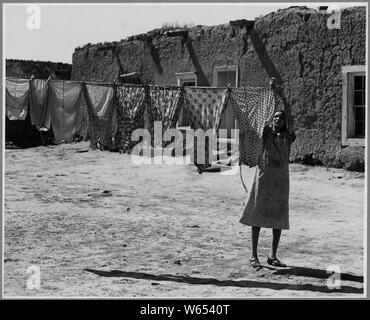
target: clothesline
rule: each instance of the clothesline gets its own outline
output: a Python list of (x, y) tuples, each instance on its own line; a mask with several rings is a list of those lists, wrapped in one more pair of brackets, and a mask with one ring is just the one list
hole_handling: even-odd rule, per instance
[(218, 129), (221, 122), (221, 116), (230, 102), (239, 125), (240, 137), (240, 163), (252, 166), (257, 165), (262, 148), (262, 133), (266, 122), (271, 120), (272, 114), (276, 107), (275, 98), (275, 92), (271, 86), (259, 87), (241, 87), (237, 88), (221, 87), (166, 86), (135, 84), (124, 84), (112, 82), (77, 81), (50, 79), (46, 80), (36, 79), (20, 79), (8, 77), (6, 81), (6, 106), (8, 118), (15, 120), (24, 120), (29, 106), (32, 124), (39, 128), (52, 128), (56, 141), (72, 142), (76, 135), (85, 139), (89, 136), (91, 145), (103, 149), (112, 149), (113, 144), (122, 152), (130, 151), (137, 142), (132, 140), (132, 135), (135, 130), (141, 128), (147, 128), (152, 135), (155, 121), (161, 121), (163, 125), (163, 131), (175, 127), (178, 120), (181, 108), (186, 110), (190, 116), (191, 125), (193, 129)]
[[(22, 78), (10, 77), (6, 77), (6, 79), (17, 80), (31, 81), (36, 80), (44, 80), (50, 82), (66, 82), (82, 84), (96, 85), (107, 86), (115, 86), (120, 87), (118, 86), (131, 87), (146, 87), (150, 88), (154, 87), (158, 88), (169, 89), (175, 88), (175, 89), (187, 87), (183, 85), (182, 86), (170, 85), (163, 85), (143, 84), (139, 84), (121, 83), (117, 82), (97, 81), (72, 80), (46, 79), (42, 79), (34, 78), (30, 79)], [(224, 87), (201, 86), (195, 86), (192, 88), (207, 89), (229, 89), (231, 90), (235, 88), (230, 86)], [(270, 84), (265, 86), (249, 87), (251, 88), (260, 89), (268, 87), (271, 88)], [(248, 88), (246, 87), (238, 87), (241, 88)]]

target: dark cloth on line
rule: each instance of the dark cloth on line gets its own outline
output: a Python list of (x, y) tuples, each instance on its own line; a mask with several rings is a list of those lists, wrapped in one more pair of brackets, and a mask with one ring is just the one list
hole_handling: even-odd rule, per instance
[(139, 142), (131, 140), (132, 133), (137, 129), (144, 128), (144, 112), (146, 101), (146, 91), (144, 86), (123, 86), (123, 85), (116, 88), (117, 98), (116, 114), (117, 120), (117, 132), (115, 138), (116, 144), (120, 152), (130, 151)]
[[(159, 147), (158, 143), (154, 143), (154, 121), (162, 121), (162, 135), (167, 130), (175, 127), (179, 117), (180, 112), (181, 100), (181, 87), (175, 88), (155, 87), (150, 86), (148, 91), (149, 95), (148, 115), (150, 124), (149, 129), (151, 134), (152, 140), (152, 144)], [(163, 141), (163, 147), (169, 142)]]
[(80, 107), (77, 115), (75, 132), (74, 135), (74, 139), (78, 141), (83, 140), (88, 140), (89, 136), (89, 119), (86, 100), (85, 98), (81, 100), (81, 102)]
[(175, 126), (179, 116), (180, 108), (180, 104), (181, 88), (150, 87), (149, 90), (150, 107), (149, 108), (149, 115), (151, 122), (158, 121), (162, 121), (163, 130), (166, 130)]

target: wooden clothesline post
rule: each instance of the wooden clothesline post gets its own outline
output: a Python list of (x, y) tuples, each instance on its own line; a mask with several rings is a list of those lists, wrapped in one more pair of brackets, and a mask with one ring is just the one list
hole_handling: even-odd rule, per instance
[(254, 28), (255, 21), (242, 19), (243, 20), (238, 20), (228, 22), (233, 27), (243, 28), (246, 30), (246, 34), (250, 37), (254, 48), (268, 74), (272, 76), (270, 79), (270, 88), (274, 91), (275, 99), (278, 95), (283, 102), (287, 125), (287, 128), (291, 134), (294, 130), (294, 126), (292, 114), (290, 105), (285, 96), (283, 91), (282, 84), (282, 80), (275, 66), (272, 61), (267, 54), (266, 49), (258, 33)]
[(276, 90), (276, 79), (275, 77), (271, 77), (270, 80), (269, 84), (271, 89), (272, 90)]

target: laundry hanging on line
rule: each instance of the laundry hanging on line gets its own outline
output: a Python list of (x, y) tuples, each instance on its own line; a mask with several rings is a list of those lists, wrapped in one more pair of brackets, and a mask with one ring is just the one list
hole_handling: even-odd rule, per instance
[(228, 89), (222, 88), (210, 88), (188, 87), (184, 88), (183, 106), (191, 114), (191, 122), (194, 129), (200, 128), (204, 130), (213, 129), (217, 130), (219, 127), (222, 113), (227, 105), (228, 97)]
[(33, 79), (30, 83), (30, 113), (31, 121), (32, 125), (36, 126), (38, 130), (44, 128), (49, 130), (51, 125), (51, 117), (50, 110), (47, 105), (48, 93), (48, 81), (40, 79)]
[[(32, 79), (32, 80), (6, 78), (6, 108), (9, 119), (18, 120), (24, 120), (27, 115), (28, 102), (30, 102), (30, 113), (32, 123), (39, 128), (44, 127), (48, 128), (52, 125), (56, 141), (71, 142), (75, 135), (86, 136), (89, 131), (92, 146), (98, 146), (109, 147), (111, 142), (110, 135), (116, 133), (115, 138), (119, 150), (123, 152), (131, 149), (137, 142), (131, 140), (131, 134), (135, 129), (144, 128), (144, 110), (146, 105), (150, 121), (150, 130), (152, 131), (154, 121), (162, 120), (164, 131), (176, 125), (181, 106), (191, 114), (191, 125), (193, 129), (219, 129), (221, 115), (224, 111), (229, 99), (232, 104), (234, 113), (239, 125), (239, 133), (240, 164), (251, 166), (257, 165), (263, 146), (262, 134), (264, 126), (271, 118), (275, 108), (274, 92), (270, 87), (256, 88), (233, 88), (165, 87), (134, 85), (118, 85), (114, 91), (114, 85), (87, 83), (68, 81)], [(87, 93), (82, 94), (82, 89), (85, 84)], [(81, 112), (85, 107), (85, 117), (81, 117)], [(113, 99), (117, 101), (114, 107)]]
[(29, 103), (29, 79), (20, 79), (6, 78), (6, 114), (10, 120), (25, 120), (27, 116), (27, 111)]
[(83, 98), (82, 89), (82, 84), (77, 82), (50, 80), (48, 86), (48, 103), (47, 103), (51, 116), (51, 124), (56, 142), (71, 142), (76, 129), (76, 125), (77, 115)]
[[(226, 88), (209, 88), (189, 87), (185, 87), (183, 97), (183, 107), (187, 110), (190, 115), (190, 121), (192, 129), (201, 129), (205, 131), (212, 129), (213, 140), (204, 141), (200, 145), (198, 140), (191, 157), (194, 164), (204, 167), (210, 166), (212, 164), (216, 147), (216, 132), (220, 125), (221, 120), (221, 116), (225, 109), (228, 102), (229, 90)], [(204, 150), (204, 158), (199, 151), (201, 151)]]
[(74, 140), (77, 141), (85, 140), (85, 141), (89, 139), (89, 119), (86, 101), (85, 96), (81, 101), (80, 107), (77, 115), (76, 122), (75, 131), (73, 137)]
[(251, 167), (258, 165), (263, 149), (263, 131), (266, 124), (271, 121), (275, 110), (275, 98), (274, 91), (269, 87), (260, 87), (258, 88), (234, 88), (230, 94), (230, 100), (232, 104), (234, 113), (236, 116), (239, 128), (239, 164)]
[(116, 112), (114, 102), (114, 91), (113, 86), (93, 85), (87, 83), (84, 87), (84, 94), (88, 115), (90, 146), (104, 150), (105, 149), (111, 149), (113, 140), (116, 130)]
[[(162, 121), (162, 134), (167, 130), (175, 127), (178, 120), (180, 114), (181, 100), (181, 87), (162, 87), (150, 86), (148, 91), (149, 97), (148, 113), (150, 121), (150, 132), (153, 139), (154, 135), (154, 121)], [(167, 142), (163, 141), (163, 146), (165, 146)]]
[(117, 98), (116, 116), (117, 122), (117, 132), (115, 138), (116, 144), (120, 152), (125, 152), (132, 149), (137, 143), (137, 141), (132, 141), (131, 137), (132, 133), (135, 129), (144, 128), (144, 112), (146, 101), (146, 88), (143, 86), (117, 86), (116, 90)]

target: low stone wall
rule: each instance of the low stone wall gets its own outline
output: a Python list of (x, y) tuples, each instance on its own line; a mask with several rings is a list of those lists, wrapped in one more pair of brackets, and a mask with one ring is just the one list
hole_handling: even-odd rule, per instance
[(33, 74), (40, 79), (46, 79), (52, 74), (54, 74), (54, 78), (64, 80), (71, 80), (71, 75), (72, 65), (64, 63), (58, 63), (47, 61), (20, 60), (12, 59), (6, 59), (6, 77), (29, 78)]

